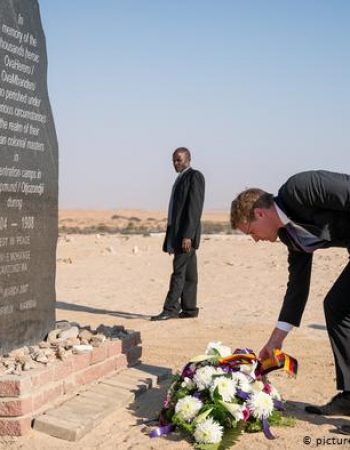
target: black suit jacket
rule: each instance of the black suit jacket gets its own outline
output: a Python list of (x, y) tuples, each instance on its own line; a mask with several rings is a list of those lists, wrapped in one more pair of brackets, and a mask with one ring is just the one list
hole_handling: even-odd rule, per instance
[(175, 187), (173, 198), (173, 205), (171, 215), (171, 226), (168, 226), (163, 246), (163, 251), (167, 252), (167, 242), (169, 237), (172, 248), (177, 252), (182, 252), (182, 241), (185, 237), (191, 239), (193, 248), (198, 249), (200, 241), (201, 227), (200, 221), (203, 208), (205, 188), (205, 179), (201, 172), (190, 167), (181, 177)]
[[(278, 205), (292, 221), (302, 226), (316, 236), (323, 240), (322, 248), (335, 247), (350, 247), (350, 175), (343, 174), (320, 170), (299, 173), (288, 179), (286, 183), (282, 185), (275, 200)], [(299, 327), (309, 293), (312, 263), (312, 254), (299, 250), (293, 245), (284, 228), (281, 228), (278, 233), (281, 241), (287, 245), (289, 252), (288, 256), (289, 276), (286, 293), (279, 317), (279, 321), (285, 321)]]

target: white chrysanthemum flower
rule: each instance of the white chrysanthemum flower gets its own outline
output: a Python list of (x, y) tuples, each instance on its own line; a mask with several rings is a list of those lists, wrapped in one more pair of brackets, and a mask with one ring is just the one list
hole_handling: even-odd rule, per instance
[(223, 427), (219, 423), (215, 421), (210, 417), (209, 418), (197, 425), (194, 432), (194, 437), (197, 443), (210, 444), (220, 443), (222, 439), (223, 433)]
[(223, 373), (222, 369), (213, 367), (214, 366), (206, 366), (199, 368), (196, 372), (193, 378), (193, 380), (197, 386), (200, 391), (210, 387), (212, 383), (212, 377), (215, 375), (221, 374)]
[(184, 377), (184, 379), (182, 383), (181, 382), (181, 387), (185, 388), (189, 390), (194, 389), (195, 387), (195, 383), (192, 381), (193, 380), (187, 377)]
[(211, 393), (212, 395), (217, 387), (218, 391), (224, 401), (229, 402), (232, 400), (236, 393), (236, 386), (235, 382), (231, 378), (224, 376), (218, 376), (220, 377), (215, 377), (212, 384), (210, 388)]
[(236, 387), (247, 393), (251, 392), (251, 378), (240, 372), (232, 372), (231, 376), (236, 385)]
[(270, 395), (265, 393), (261, 391), (262, 392), (257, 392), (253, 394), (249, 400), (247, 400), (247, 405), (249, 409), (254, 417), (260, 419), (264, 418), (269, 417), (272, 412), (274, 407), (273, 405), (273, 401)]
[(178, 400), (175, 407), (175, 412), (184, 420), (190, 422), (198, 413), (201, 408), (202, 408), (203, 404), (198, 398), (188, 395)]
[(261, 381), (257, 380), (251, 384), (251, 392), (256, 393), (263, 391), (264, 387), (264, 383)]
[(246, 374), (252, 378), (253, 379), (255, 379), (256, 378), (255, 373), (258, 363), (256, 360), (255, 362), (254, 362), (247, 364), (241, 364), (239, 365), (239, 369), (242, 373)]
[(219, 353), (221, 357), (225, 357), (231, 355), (232, 353), (230, 347), (222, 345), (221, 342), (210, 342), (207, 347), (206, 352), (207, 356), (208, 355), (216, 354), (217, 351)]
[(272, 398), (273, 399), (279, 400), (280, 402), (281, 398), (281, 397), (277, 389), (272, 385), (270, 385), (270, 394), (269, 394)]

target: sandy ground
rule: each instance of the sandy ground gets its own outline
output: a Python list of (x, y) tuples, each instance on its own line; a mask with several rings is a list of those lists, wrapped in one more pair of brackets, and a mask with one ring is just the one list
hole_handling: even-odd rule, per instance
[[(266, 340), (277, 317), (286, 282), (286, 248), (280, 243), (253, 243), (249, 237), (233, 235), (218, 235), (204, 236), (198, 253), (199, 269), (199, 300), (200, 314), (198, 319), (150, 322), (149, 317), (161, 310), (171, 271), (172, 258), (161, 252), (163, 235), (148, 236), (94, 235), (72, 235), (59, 237), (57, 256), (57, 319), (66, 319), (95, 327), (102, 323), (107, 325), (120, 324), (141, 332), (143, 343), (143, 361), (149, 364), (179, 370), (190, 357), (203, 352), (209, 341), (220, 341), (235, 348), (246, 346), (258, 351)], [(276, 428), (272, 430), (278, 439), (269, 442), (262, 433), (242, 435), (235, 449), (292, 449), (331, 445), (337, 448), (331, 439), (345, 437), (334, 432), (335, 424), (350, 423), (346, 418), (317, 418), (304, 414), (303, 407), (306, 402), (325, 402), (335, 393), (334, 366), (324, 325), (322, 301), (327, 291), (347, 261), (347, 253), (341, 249), (318, 251), (315, 257), (311, 292), (301, 327), (293, 331), (286, 341), (284, 350), (299, 360), (299, 373), (296, 380), (288, 378), (284, 373), (276, 372), (269, 376), (289, 402), (288, 411), (298, 418), (294, 428)], [(34, 431), (18, 439), (2, 439), (1, 448), (16, 449), (126, 449), (191, 449), (190, 445), (175, 433), (167, 438), (150, 439), (140, 423), (141, 419), (155, 417), (164, 396), (166, 385), (144, 394), (127, 409), (111, 414), (97, 427), (77, 443), (65, 442)], [(311, 445), (303, 444), (304, 436), (311, 436)], [(350, 447), (349, 443), (338, 447)]]

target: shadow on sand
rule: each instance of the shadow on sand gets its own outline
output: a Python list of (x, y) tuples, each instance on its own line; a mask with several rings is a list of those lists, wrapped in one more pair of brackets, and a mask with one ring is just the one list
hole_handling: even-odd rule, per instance
[(58, 309), (74, 311), (89, 313), (94, 314), (104, 314), (113, 316), (120, 317), (127, 319), (137, 319), (150, 320), (151, 315), (140, 314), (136, 313), (132, 313), (121, 311), (114, 311), (101, 308), (98, 308), (85, 305), (81, 305), (60, 301), (56, 301), (56, 308)]
[(303, 402), (293, 401), (287, 401), (286, 404), (288, 414), (294, 416), (298, 420), (302, 421), (307, 422), (314, 425), (328, 425), (332, 427), (329, 431), (330, 433), (339, 434), (338, 427), (345, 425), (350, 426), (350, 420), (343, 417), (327, 417), (319, 415), (311, 414), (307, 413), (304, 409), (308, 404)]
[[(138, 428), (143, 433), (148, 436), (151, 431), (160, 425), (158, 421), (160, 411), (166, 396), (167, 391), (171, 383), (171, 377), (166, 380), (159, 383), (159, 386), (150, 389), (144, 393), (138, 396), (132, 404), (130, 404), (128, 408), (136, 418), (135, 428)], [(179, 442), (184, 441), (184, 436), (176, 431), (174, 431), (167, 435), (153, 439), (164, 440), (164, 448), (166, 445), (166, 441)], [(164, 369), (164, 367), (153, 366), (157, 369)], [(151, 443), (152, 438), (149, 436), (150, 441)]]
[(322, 330), (326, 331), (326, 326), (322, 324), (309, 324), (308, 327), (316, 330)]

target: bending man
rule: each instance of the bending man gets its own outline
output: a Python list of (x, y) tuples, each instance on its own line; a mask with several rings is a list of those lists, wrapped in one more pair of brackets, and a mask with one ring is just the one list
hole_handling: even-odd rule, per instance
[[(319, 170), (300, 173), (291, 177), (280, 188), (276, 197), (260, 189), (249, 189), (240, 193), (231, 205), (231, 223), (232, 227), (252, 236), (255, 241), (261, 240), (275, 242), (278, 236), (288, 249), (289, 281), (276, 327), (259, 355), (261, 359), (270, 356), (273, 348), (280, 348), (289, 331), (295, 326), (299, 327), (309, 292), (313, 252), (320, 248), (339, 247), (350, 248), (350, 175)], [(327, 329), (334, 356), (336, 372), (337, 389), (341, 391), (326, 404), (321, 406), (306, 406), (306, 411), (314, 414), (335, 415), (350, 415), (350, 263), (348, 263), (328, 293), (324, 301), (324, 307)]]

